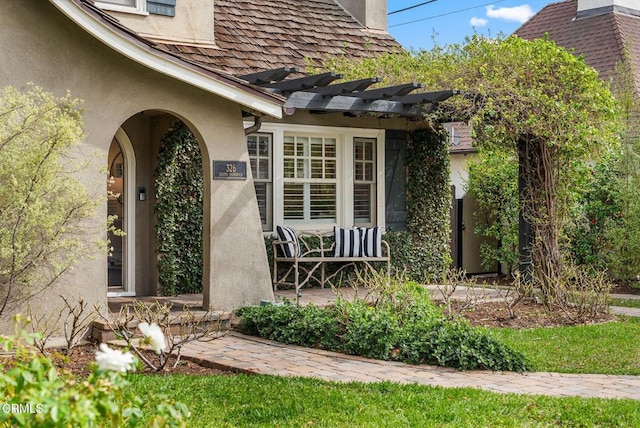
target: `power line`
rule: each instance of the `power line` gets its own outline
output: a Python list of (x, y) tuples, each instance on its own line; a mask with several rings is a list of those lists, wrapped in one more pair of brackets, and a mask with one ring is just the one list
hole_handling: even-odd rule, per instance
[(388, 15), (390, 15), (402, 12), (409, 10), (428, 4), (429, 4), (434, 2), (438, 0), (431, 0), (415, 5), (411, 6), (401, 9), (393, 11), (388, 13)]
[(424, 18), (406, 22), (392, 25), (389, 26), (389, 28), (397, 27), (423, 21), (437, 18), (451, 15), (466, 11), (475, 9), (506, 1), (507, 0), (498, 0), (476, 6), (458, 10), (438, 15), (436, 15)]

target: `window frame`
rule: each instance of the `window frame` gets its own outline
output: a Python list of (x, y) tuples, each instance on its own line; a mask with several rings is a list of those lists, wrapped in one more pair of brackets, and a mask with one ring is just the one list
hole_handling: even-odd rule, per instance
[(101, 9), (106, 10), (125, 13), (145, 15), (150, 15), (147, 11), (147, 0), (135, 0), (135, 6), (129, 6), (112, 3), (107, 0), (96, 0), (95, 5)]
[[(354, 191), (353, 222), (355, 226), (362, 227), (370, 227), (376, 225), (377, 211), (376, 209), (378, 196), (376, 190), (378, 182), (377, 177), (377, 153), (378, 139), (369, 137), (353, 137), (353, 168), (354, 174), (353, 183)], [(368, 221), (358, 221), (355, 210), (355, 187), (358, 185), (369, 187), (369, 217)], [(366, 159), (366, 155), (363, 159), (357, 159), (356, 150), (358, 144), (363, 144), (363, 153), (366, 153), (365, 144), (371, 144), (372, 159)], [(366, 165), (371, 165), (372, 171), (370, 180), (365, 177), (361, 179), (357, 176), (357, 164), (363, 165), (363, 172)]]
[[(320, 231), (327, 232), (332, 230), (334, 226), (349, 228), (354, 226), (354, 139), (361, 138), (375, 138), (375, 182), (376, 180), (374, 219), (372, 219), (371, 226), (385, 227), (385, 129), (336, 127), (315, 125), (305, 125), (269, 122), (264, 122), (261, 127), (259, 133), (273, 133), (272, 148), (272, 174), (273, 179), (272, 192), (272, 219), (273, 229), (277, 225), (289, 225), (300, 231)], [(299, 222), (291, 223), (284, 221), (284, 134), (308, 134), (337, 138), (337, 156), (336, 221), (332, 223), (308, 222)], [(248, 121), (244, 123), (246, 129), (254, 123)], [(265, 231), (265, 235), (272, 235), (271, 231)], [(365, 226), (363, 223), (356, 226)]]
[[(339, 183), (338, 165), (339, 153), (339, 145), (338, 136), (329, 134), (310, 133), (285, 131), (283, 138), (283, 191), (282, 195), (283, 207), (283, 223), (287, 225), (312, 224), (337, 224), (339, 205), (338, 193)], [(333, 218), (323, 218), (313, 219), (313, 213), (312, 209), (313, 203), (312, 186), (334, 186), (334, 195)], [(286, 219), (285, 200), (285, 189), (287, 185), (294, 186), (302, 186), (302, 219)], [(321, 156), (313, 155), (312, 144), (314, 139), (321, 140)], [(288, 160), (292, 162), (293, 176), (286, 176), (287, 170), (284, 162)], [(320, 162), (321, 177), (314, 176), (314, 162)], [(292, 155), (285, 154), (284, 144), (293, 143)], [(333, 143), (333, 157), (327, 156), (327, 147)], [(327, 165), (333, 163), (333, 177), (326, 177), (331, 170)], [(302, 153), (297, 152), (300, 144), (304, 144)], [(300, 161), (304, 167), (299, 169)], [(302, 176), (298, 175), (303, 170)]]
[[(257, 132), (245, 136), (247, 146), (247, 150), (249, 153), (249, 164), (252, 174), (255, 190), (256, 184), (265, 184), (266, 207), (265, 206), (266, 214), (264, 221), (261, 216), (262, 227), (264, 232), (270, 232), (274, 230), (273, 221), (273, 163), (274, 141), (273, 133), (265, 132)], [(260, 155), (259, 147), (260, 141), (260, 137), (268, 137), (268, 153), (267, 157), (268, 161), (268, 178), (261, 178), (254, 176), (251, 166), (251, 162), (254, 158), (256, 160), (257, 168), (260, 169), (258, 161), (266, 158)], [(256, 156), (252, 156), (248, 148), (248, 139), (253, 136), (257, 137), (256, 146)]]

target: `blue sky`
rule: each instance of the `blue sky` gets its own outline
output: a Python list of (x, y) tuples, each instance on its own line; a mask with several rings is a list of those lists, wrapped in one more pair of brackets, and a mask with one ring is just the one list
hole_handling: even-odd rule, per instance
[[(464, 37), (475, 33), (487, 36), (495, 36), (500, 33), (508, 36), (530, 17), (549, 3), (557, 2), (561, 0), (496, 0), (492, 2), (484, 0), (388, 0), (388, 17), (389, 31), (405, 48), (422, 49), (431, 49), (434, 45), (434, 40), (439, 45), (445, 45), (464, 42)], [(423, 3), (426, 4), (404, 11), (399, 10)]]

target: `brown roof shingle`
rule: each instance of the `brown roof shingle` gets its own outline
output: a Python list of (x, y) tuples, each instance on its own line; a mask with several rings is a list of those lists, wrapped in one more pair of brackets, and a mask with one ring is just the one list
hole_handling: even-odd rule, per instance
[(625, 48), (629, 54), (636, 78), (636, 85), (640, 85), (640, 79), (637, 78), (640, 72), (640, 18), (622, 13), (612, 12), (575, 19), (577, 12), (577, 0), (567, 0), (563, 2), (549, 4), (513, 33), (525, 39), (534, 39), (544, 37), (547, 33), (549, 38), (567, 49), (573, 49), (574, 53), (584, 55), (585, 62), (597, 70), (601, 78), (608, 81), (615, 77), (616, 65), (625, 59)]
[(369, 57), (401, 47), (387, 32), (367, 30), (333, 0), (215, 0), (214, 11), (215, 47), (199, 47), (195, 53), (193, 47), (159, 42), (158, 47), (185, 57), (199, 64), (238, 75), (282, 67), (298, 66), (303, 71), (306, 65), (305, 57), (317, 63), (328, 57), (343, 55), (353, 58)]

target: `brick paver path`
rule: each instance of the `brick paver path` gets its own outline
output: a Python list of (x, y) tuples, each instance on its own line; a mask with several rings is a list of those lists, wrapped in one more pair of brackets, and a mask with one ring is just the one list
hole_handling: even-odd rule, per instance
[(477, 371), (458, 371), (453, 369), (422, 365), (409, 365), (403, 363), (373, 360), (331, 352), (283, 344), (233, 332), (222, 338), (208, 343), (190, 343), (183, 348), (183, 356), (213, 367), (235, 370), (246, 373), (283, 376), (303, 376), (332, 381), (347, 382), (353, 381), (366, 382), (387, 381), (449, 387), (469, 387), (504, 393), (538, 394), (552, 396), (571, 396), (609, 398), (626, 398), (640, 400), (640, 377), (585, 374), (567, 374), (536, 372), (528, 373)]

